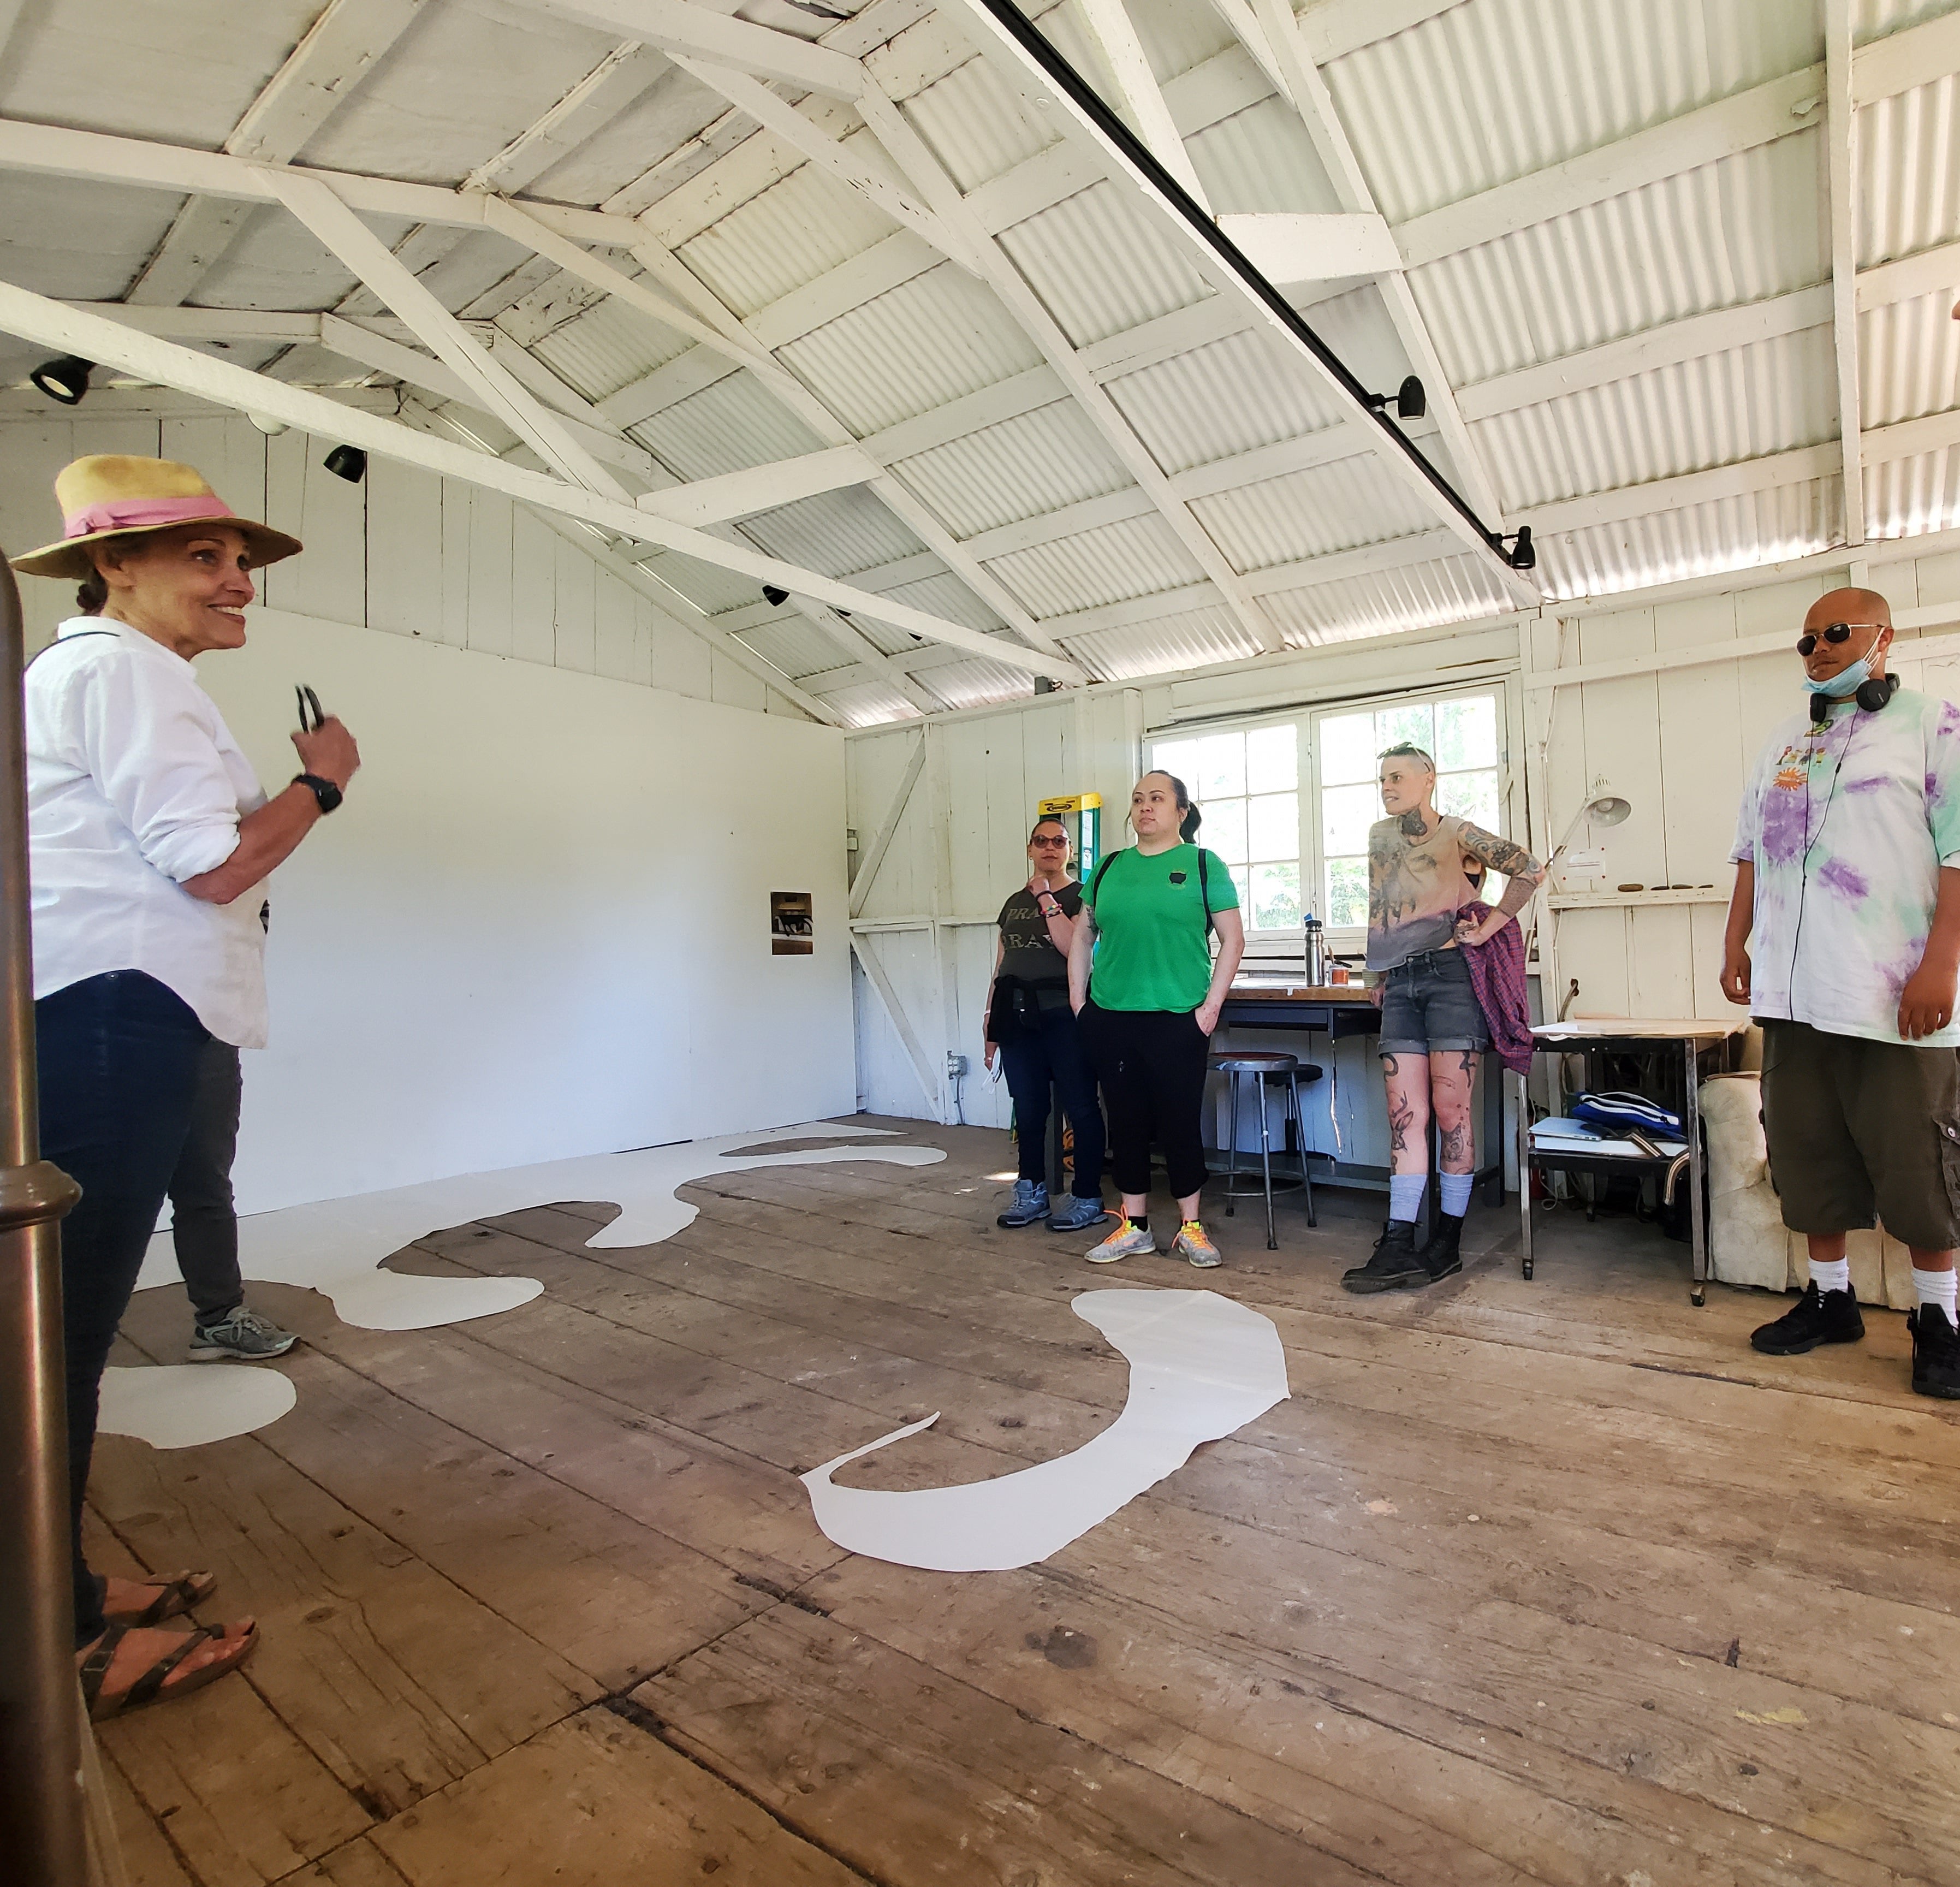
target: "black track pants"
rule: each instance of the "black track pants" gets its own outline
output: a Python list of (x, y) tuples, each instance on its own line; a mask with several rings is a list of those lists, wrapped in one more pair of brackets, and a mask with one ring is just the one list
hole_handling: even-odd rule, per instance
[(1189, 1012), (1109, 1010), (1090, 1001), (1080, 1014), (1083, 1037), (1102, 1092), (1108, 1123), (1112, 1177), (1119, 1192), (1131, 1196), (1147, 1195), (1150, 1182), (1150, 1157), (1153, 1141), (1164, 1154), (1171, 1192), (1179, 1198), (1198, 1193), (1208, 1174), (1200, 1125), (1211, 1041)]

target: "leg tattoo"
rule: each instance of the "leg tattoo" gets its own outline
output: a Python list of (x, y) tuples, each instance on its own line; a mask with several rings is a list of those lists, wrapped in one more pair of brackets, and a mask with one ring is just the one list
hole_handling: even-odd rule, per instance
[(1440, 1134), (1441, 1163), (1443, 1172), (1455, 1173), (1468, 1173), (1474, 1169), (1474, 1136), (1468, 1120), (1456, 1124), (1441, 1126)]

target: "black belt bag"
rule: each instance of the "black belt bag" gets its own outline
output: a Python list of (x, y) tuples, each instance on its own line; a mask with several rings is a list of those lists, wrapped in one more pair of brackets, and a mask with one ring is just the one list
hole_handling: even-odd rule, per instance
[(1004, 975), (997, 978), (988, 1019), (987, 1039), (997, 1043), (1024, 1034), (1038, 1034), (1042, 1031), (1043, 1015), (1066, 1004), (1068, 985), (1066, 977), (1029, 979)]

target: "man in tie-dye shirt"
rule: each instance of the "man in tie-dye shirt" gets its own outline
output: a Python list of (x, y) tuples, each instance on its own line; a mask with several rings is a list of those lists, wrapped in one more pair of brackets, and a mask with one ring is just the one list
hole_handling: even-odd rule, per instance
[(1955, 1014), (1960, 976), (1960, 708), (1901, 687), (1885, 670), (1893, 632), (1886, 599), (1866, 589), (1841, 589), (1825, 594), (1809, 609), (1798, 644), (1812, 707), (1774, 730), (1742, 797), (1722, 975), (1723, 994), (1749, 1008), (1763, 1030), (1763, 1111), (1771, 1173), (1787, 1227), (1807, 1236), (1810, 1283), (1794, 1309), (1752, 1335), (1756, 1349), (1780, 1356), (1862, 1338), (1863, 1325), (1849, 1281), (1846, 1233), (1882, 1222), (1911, 1251), (1917, 1305), (1911, 1315), (1915, 1391), (1960, 1400), (1960, 1335), (1955, 1335), (1954, 1247), (1960, 1243), (1960, 1026)]

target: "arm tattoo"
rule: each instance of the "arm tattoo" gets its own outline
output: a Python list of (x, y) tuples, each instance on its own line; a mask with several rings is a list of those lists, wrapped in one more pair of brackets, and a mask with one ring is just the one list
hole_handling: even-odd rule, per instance
[(1510, 880), (1524, 881), (1529, 888), (1535, 888), (1544, 875), (1544, 867), (1523, 848), (1465, 820), (1458, 835), (1462, 848)]

